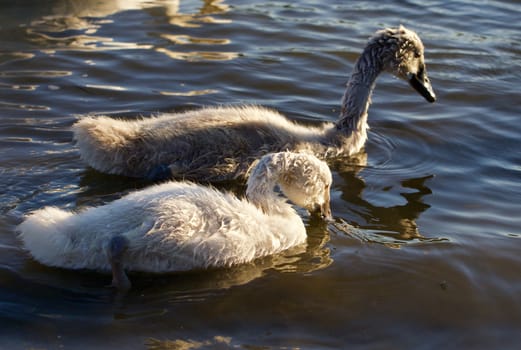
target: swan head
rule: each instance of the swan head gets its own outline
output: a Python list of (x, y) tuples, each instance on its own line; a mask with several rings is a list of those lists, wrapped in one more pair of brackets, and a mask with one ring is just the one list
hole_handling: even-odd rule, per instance
[(332, 176), (328, 165), (311, 154), (287, 152), (280, 152), (266, 155), (260, 159), (254, 168), (248, 180), (248, 185), (247, 194), (249, 198), (255, 195), (255, 191), (256, 183), (261, 182), (268, 184), (270, 191), (277, 184), (284, 195), (292, 202), (296, 205), (306, 209), (312, 214), (316, 214), (327, 220), (332, 220), (330, 205), (330, 190), (332, 182)]
[(424, 56), (424, 46), (418, 35), (413, 31), (401, 26), (397, 28), (389, 28), (378, 31), (375, 34), (369, 41), (366, 49), (379, 56), (383, 65), (382, 69), (387, 70), (399, 78), (408, 81), (413, 88), (429, 102), (434, 102), (436, 97), (427, 74)]

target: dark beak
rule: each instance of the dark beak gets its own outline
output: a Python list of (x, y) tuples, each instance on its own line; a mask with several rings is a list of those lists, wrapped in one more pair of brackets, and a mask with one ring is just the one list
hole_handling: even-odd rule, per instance
[(312, 214), (314, 214), (318, 216), (322, 219), (326, 221), (333, 221), (333, 218), (331, 212), (330, 203), (328, 200), (327, 202), (316, 208)]
[(435, 102), (436, 98), (435, 94), (433, 90), (425, 69), (421, 69), (417, 74), (409, 73), (409, 82), (412, 87), (430, 103)]

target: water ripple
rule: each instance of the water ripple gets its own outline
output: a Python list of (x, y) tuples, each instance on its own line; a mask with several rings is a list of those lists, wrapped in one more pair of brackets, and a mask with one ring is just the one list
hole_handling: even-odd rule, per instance
[[(0, 124), (0, 337), (7, 348), (112, 347), (131, 348), (153, 338), (145, 346), (161, 348), (180, 346), (267, 348), (405, 348), (440, 347), (516, 348), (519, 342), (520, 309), (519, 257), (521, 176), (519, 82), (521, 75), (521, 37), (519, 29), (519, 4), (512, 0), (392, 1), (386, 3), (304, 0), (296, 2), (262, 1), (179, 0), (83, 1), (56, 0), (27, 2), (1, 1)], [(336, 222), (325, 225), (305, 219), (308, 236), (307, 246), (237, 268), (182, 274), (130, 274), (136, 288), (122, 297), (105, 288), (111, 274), (44, 267), (31, 259), (23, 250), (15, 229), (25, 213), (49, 205), (74, 210), (110, 202), (135, 189), (150, 185), (143, 181), (99, 173), (82, 162), (69, 130), (77, 114), (98, 113), (124, 117), (233, 102), (266, 104), (301, 122), (332, 121), (338, 113), (339, 100), (348, 76), (369, 35), (379, 28), (402, 23), (418, 32), (424, 43), (428, 72), (439, 101), (427, 105), (405, 83), (381, 74), (370, 111), (370, 134), (364, 151), (355, 158), (331, 163), (334, 177), (331, 205)]]
[(17, 90), (32, 91), (36, 90), (38, 87), (38, 85), (20, 84), (14, 84), (0, 83), (0, 88), (7, 89)]
[(220, 92), (218, 90), (210, 89), (205, 89), (203, 90), (195, 90), (179, 92), (171, 91), (158, 91), (161, 95), (170, 96), (195, 96), (212, 94)]
[(334, 234), (340, 234), (357, 239), (362, 242), (367, 243), (380, 244), (390, 248), (399, 248), (406, 246), (426, 244), (446, 242), (450, 242), (450, 239), (446, 237), (425, 237), (419, 234), (417, 230), (416, 225), (409, 222), (409, 226), (408, 231), (412, 234), (406, 235), (402, 234), (398, 235), (394, 232), (380, 230), (356, 228), (341, 218), (338, 218), (332, 226)]
[(72, 71), (54, 70), (11, 70), (7, 71), (0, 71), (0, 77), (11, 78), (31, 78), (35, 77), (42, 78), (56, 78), (68, 76), (72, 75)]
[(13, 62), (13, 61), (26, 60), (33, 58), (35, 56), (33, 53), (25, 52), (18, 52), (14, 51), (16, 52), (4, 53), (0, 53), (0, 65)]
[(161, 37), (166, 39), (171, 42), (178, 45), (198, 44), (201, 45), (226, 45), (232, 41), (229, 39), (210, 38), (194, 37), (189, 35), (175, 34), (161, 34)]
[(46, 106), (38, 105), (22, 104), (12, 103), (0, 101), (0, 109), (10, 109), (14, 110), (33, 111), (43, 111), (50, 110), (50, 107)]
[(240, 54), (236, 52), (228, 52), (206, 51), (194, 51), (190, 52), (174, 51), (164, 48), (156, 48), (156, 51), (164, 54), (173, 59), (187, 61), (191, 62), (208, 61), (223, 61), (232, 60), (240, 56)]
[(409, 127), (404, 127), (403, 123), (397, 124), (392, 123), (382, 126), (370, 133), (367, 150), (370, 155), (368, 165), (364, 172), (370, 176), (377, 176), (384, 173), (388, 175), (398, 175), (404, 178), (411, 176), (425, 176), (433, 173), (435, 164), (435, 160), (432, 156), (433, 152), (432, 145), (429, 141), (428, 133), (424, 133), (420, 130), (415, 130)]

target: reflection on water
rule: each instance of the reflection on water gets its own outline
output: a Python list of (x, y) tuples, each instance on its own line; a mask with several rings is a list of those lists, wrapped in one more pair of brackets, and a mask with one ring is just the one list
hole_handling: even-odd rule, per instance
[(38, 105), (24, 104), (19, 104), (4, 102), (0, 102), (0, 109), (12, 109), (16, 110), (37, 111), (43, 111), (51, 109), (47, 106)]
[[(215, 336), (208, 340), (204, 340), (200, 341), (188, 339), (188, 340), (181, 339), (171, 340), (163, 340), (152, 338), (147, 339), (145, 343), (147, 350), (187, 350), (191, 349), (195, 350), (212, 349), (231, 349), (240, 346), (232, 344), (232, 337)], [(246, 345), (242, 345), (241, 347), (246, 348), (250, 348), (254, 349), (256, 347), (250, 347)]]
[[(361, 232), (354, 228), (362, 229), (366, 236), (365, 241), (380, 241), (386, 244), (394, 243), (398, 244), (416, 239), (426, 241), (425, 237), (421, 234), (416, 221), (430, 206), (423, 201), (424, 196), (432, 194), (431, 190), (425, 183), (434, 176), (431, 175), (407, 179), (400, 181), (400, 196), (405, 200), (405, 204), (387, 206), (374, 204), (371, 200), (366, 198), (363, 193), (367, 186), (360, 172), (367, 169), (367, 153), (363, 151), (348, 160), (340, 159), (333, 161), (331, 165), (339, 174), (346, 185), (340, 188), (342, 199), (349, 204), (350, 213), (354, 214), (354, 218), (337, 218), (335, 228), (348, 233)], [(384, 154), (390, 154), (394, 146), (390, 143), (385, 143), (382, 148)], [(349, 227), (348, 223), (355, 227)], [(369, 238), (369, 235), (376, 238)]]
[(30, 59), (34, 57), (34, 54), (30, 53), (18, 52), (1, 52), (0, 55), (0, 65), (4, 64), (4, 63), (16, 61), (21, 60), (26, 60)]
[[(217, 25), (230, 23), (230, 21), (213, 17), (227, 13), (229, 7), (220, 0), (204, 0), (201, 7), (192, 13), (181, 13), (179, 1), (160, 0), (156, 1), (111, 1), (101, 2), (92, 0), (79, 2), (62, 0), (53, 2), (46, 15), (32, 20), (26, 30), (28, 37), (43, 53), (53, 56), (58, 51), (91, 51), (102, 52), (116, 50), (154, 50), (172, 59), (192, 62), (233, 60), (241, 55), (237, 52), (228, 52), (215, 49), (219, 46), (229, 45), (232, 41), (227, 38), (208, 38), (179, 33), (172, 34), (169, 27), (161, 27), (168, 32), (158, 33), (137, 33), (138, 42), (133, 42), (109, 35), (103, 35), (105, 27), (113, 23), (118, 13), (139, 9), (153, 12), (154, 19), (161, 18), (169, 25), (188, 29), (197, 28), (203, 24)], [(197, 96), (215, 93), (216, 89), (199, 89), (185, 91), (153, 90), (163, 95), (172, 96)], [(43, 109), (49, 107), (34, 105), (1, 103), (0, 108), (31, 110)], [(88, 84), (84, 87), (117, 91), (125, 91), (125, 87), (115, 85)], [(4, 60), (25, 59), (33, 58), (33, 54), (20, 53), (14, 57), (5, 57)], [(5, 87), (30, 89), (31, 86), (10, 85), (2, 82)], [(85, 62), (96, 66), (96, 60), (89, 60)], [(132, 23), (128, 23), (129, 31), (133, 30)], [(120, 21), (126, 18), (122, 16)]]
[(48, 10), (51, 14), (57, 18), (64, 18), (68, 16), (73, 16), (77, 18), (92, 17), (105, 17), (122, 11), (137, 10), (160, 7), (168, 14), (177, 14), (179, 7), (179, 0), (109, 0), (105, 1), (91, 0), (78, 1), (72, 0), (59, 0), (51, 2), (51, 6)]
[(403, 180), (400, 185), (404, 192), (399, 194), (405, 199), (405, 204), (401, 205), (393, 205), (388, 207), (375, 205), (364, 198), (363, 192), (366, 186), (364, 181), (353, 173), (345, 172), (342, 175), (348, 185), (343, 189), (342, 198), (350, 204), (351, 210), (357, 217), (352, 223), (366, 230), (372, 231), (381, 235), (392, 237), (397, 240), (411, 240), (417, 238), (423, 238), (418, 228), (416, 221), (422, 213), (431, 206), (424, 203), (423, 197), (432, 193), (428, 186), (424, 183), (433, 176)]
[(207, 51), (185, 52), (179, 52), (173, 51), (163, 48), (156, 48), (157, 52), (163, 53), (169, 57), (175, 59), (194, 62), (198, 61), (213, 60), (231, 60), (235, 58), (239, 57), (239, 54), (234, 52), (213, 52)]
[[(229, 23), (229, 21), (215, 18), (209, 15), (222, 14), (228, 12), (228, 6), (224, 4), (222, 0), (204, 1), (202, 6), (197, 13), (179, 13), (179, 0), (159, 0), (153, 1), (137, 0), (131, 1), (125, 0), (119, 1), (115, 0), (99, 2), (95, 0), (83, 1), (68, 1), (62, 0), (54, 3), (49, 10), (49, 14), (37, 19), (33, 20), (27, 30), (28, 35), (38, 46), (47, 47), (44, 51), (50, 54), (57, 50), (94, 50), (151, 49), (153, 45), (142, 43), (136, 43), (116, 41), (112, 37), (95, 35), (104, 25), (114, 23), (109, 17), (120, 12), (140, 9), (147, 10), (161, 9), (169, 24), (180, 27), (189, 28), (199, 27), (201, 23), (208, 24), (218, 24)], [(178, 45), (182, 37), (186, 43), (199, 44), (224, 44), (229, 43), (230, 39), (192, 38), (187, 35), (172, 36), (171, 34), (165, 33), (159, 35)], [(205, 56), (202, 54), (198, 56), (208, 59), (214, 59), (212, 55)], [(183, 56), (170, 54), (174, 58), (183, 60)]]
[[(30, 84), (29, 81), (34, 80), (34, 81), (46, 79), (60, 78), (68, 76), (73, 73), (68, 71), (32, 70), (10, 70), (8, 71), (0, 71), (0, 89), (7, 89), (25, 92), (32, 92), (38, 89), (41, 85), (37, 84)], [(31, 111), (43, 111), (50, 110), (49, 106), (26, 103), (15, 103), (4, 101), (0, 101), (0, 109), (9, 109)], [(22, 57), (32, 58), (32, 55), (19, 56)]]
[[(199, 51), (187, 52), (178, 52), (162, 47), (162, 43), (137, 43), (118, 41), (112, 37), (96, 35), (104, 25), (113, 23), (113, 19), (106, 18), (119, 12), (137, 9), (161, 9), (169, 24), (189, 28), (198, 27), (200, 23), (210, 24), (229, 23), (229, 21), (215, 19), (209, 14), (224, 14), (228, 9), (227, 5), (222, 4), (222, 1), (205, 1), (198, 13), (188, 14), (179, 12), (179, 1), (108, 1), (104, 2), (94, 1), (62, 1), (54, 4), (49, 10), (50, 14), (34, 20), (27, 29), (27, 33), (36, 46), (45, 47), (41, 51), (52, 55), (58, 50), (91, 51), (123, 50), (134, 49), (155, 49), (174, 59), (194, 61), (207, 60), (230, 60), (238, 57), (238, 53), (230, 52)], [(175, 35), (168, 33), (163, 33), (158, 35), (173, 44), (211, 45), (225, 45), (230, 43), (230, 39), (220, 39), (193, 37), (186, 35)]]
[(231, 42), (229, 39), (209, 38), (203, 38), (184, 35), (166, 34), (162, 34), (161, 37), (166, 39), (175, 44), (182, 45), (194, 44), (215, 45), (225, 45)]
[(216, 93), (218, 92), (218, 90), (212, 89), (205, 89), (203, 90), (194, 90), (183, 92), (163, 91), (158, 91), (159, 94), (166, 96), (188, 96), (186, 97), (193, 96), (206, 95)]
[(231, 22), (228, 20), (222, 19), (218, 19), (210, 15), (222, 14), (228, 11), (228, 5), (224, 4), (224, 0), (203, 0), (203, 6), (199, 10), (198, 14), (189, 14), (177, 13), (173, 16), (172, 14), (168, 16), (170, 24), (175, 25), (181, 27), (192, 28), (196, 28), (204, 24), (226, 24)]
[[(0, 204), (0, 346), (11, 349), (54, 348), (92, 349), (101, 347), (165, 349), (190, 348), (306, 349), (381, 348), (515, 348), (519, 343), (520, 310), (519, 255), (519, 137), (521, 133), (518, 107), (521, 41), (516, 25), (520, 7), (511, 0), (476, 3), (465, 0), (434, 3), (393, 1), (377, 6), (367, 1), (329, 2), (302, 0), (297, 2), (173, 0), (125, 1), (71, 0), (25, 1), (7, 0), (0, 2)], [(42, 266), (28, 257), (16, 235), (16, 226), (24, 214), (47, 205), (73, 210), (107, 203), (150, 182), (102, 174), (86, 167), (72, 141), (70, 127), (82, 114), (106, 114), (116, 118), (147, 117), (157, 112), (182, 111), (206, 105), (241, 102), (264, 104), (307, 123), (335, 119), (345, 80), (367, 37), (378, 28), (401, 23), (417, 30), (424, 41), (428, 68), (440, 100), (431, 105), (422, 104), (406, 85), (383, 74), (379, 79), (368, 119), (371, 127), (365, 151), (353, 157), (330, 162), (333, 173), (332, 209), (336, 222), (327, 224), (303, 214), (308, 234), (307, 245), (242, 266), (226, 269), (178, 274), (131, 274), (136, 288), (122, 296), (105, 287), (111, 276), (91, 271), (71, 271)], [(236, 183), (216, 184), (219, 188), (241, 194), (244, 189)]]
[(103, 24), (108, 23), (104, 20), (84, 19), (72, 16), (68, 17), (45, 17), (41, 19), (33, 21), (27, 31), (36, 46), (46, 47), (42, 51), (46, 53), (51, 54), (58, 50), (107, 50), (130, 49), (143, 49), (150, 48), (150, 46), (133, 43), (115, 42), (112, 38), (94, 35)]

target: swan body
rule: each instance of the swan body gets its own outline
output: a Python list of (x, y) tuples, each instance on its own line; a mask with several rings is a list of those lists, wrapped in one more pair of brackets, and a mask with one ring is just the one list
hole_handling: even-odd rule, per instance
[(276, 111), (254, 105), (209, 107), (181, 113), (163, 113), (151, 118), (135, 120), (120, 120), (103, 116), (86, 116), (73, 125), (74, 138), (79, 148), (81, 156), (91, 167), (106, 173), (154, 179), (175, 177), (203, 181), (214, 181), (236, 179), (245, 179), (252, 162), (267, 153), (288, 150), (299, 152), (303, 151), (311, 153), (322, 159), (343, 156), (350, 156), (360, 151), (367, 139), (367, 112), (377, 76), (383, 71), (388, 71), (400, 78), (409, 81), (412, 87), (430, 102), (435, 102), (435, 96), (426, 72), (423, 44), (415, 32), (401, 26), (377, 31), (373, 36), (356, 62), (343, 97), (340, 118), (334, 123), (327, 122), (316, 126), (307, 126), (293, 122)]
[[(229, 266), (249, 262), (257, 258), (278, 253), (293, 246), (305, 243), (306, 231), (302, 220), (286, 199), (312, 212), (318, 211), (325, 217), (330, 217), (329, 192), (332, 179), (328, 165), (311, 155), (283, 152), (268, 154), (258, 161), (252, 171), (247, 184), (246, 198), (240, 199), (232, 194), (189, 182), (167, 182), (134, 192), (106, 205), (89, 208), (77, 214), (50, 206), (36, 211), (28, 216), (19, 226), (20, 237), (29, 253), (42, 264), (64, 268), (79, 269), (112, 270), (114, 286), (125, 288), (131, 285), (123, 270), (154, 272), (166, 272)], [(280, 196), (275, 190), (276, 185), (288, 198)]]

